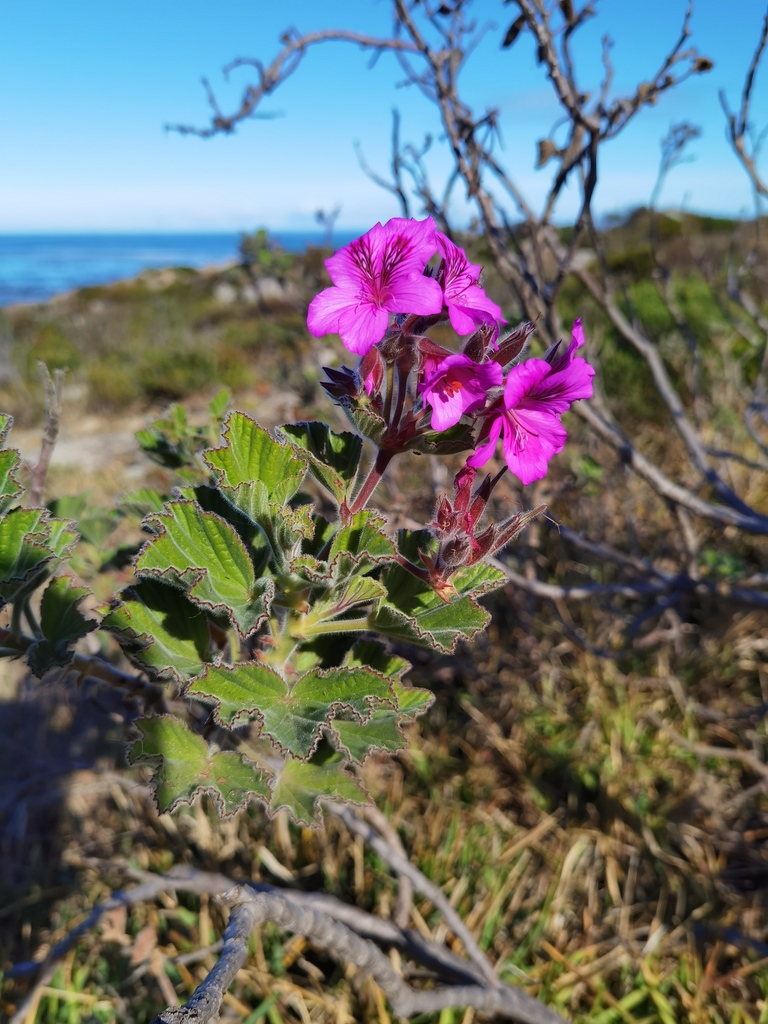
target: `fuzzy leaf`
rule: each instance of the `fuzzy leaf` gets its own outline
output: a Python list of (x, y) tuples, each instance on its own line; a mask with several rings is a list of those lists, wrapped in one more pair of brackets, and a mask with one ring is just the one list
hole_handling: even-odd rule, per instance
[(243, 541), (247, 549), (252, 549), (260, 554), (259, 568), (266, 562), (267, 550), (264, 544), (264, 534), (260, 527), (255, 524), (250, 517), (234, 505), (220, 489), (205, 485), (193, 487), (179, 487), (174, 490), (174, 496), (196, 502), (206, 512), (211, 512), (225, 520), (233, 527)]
[(406, 739), (399, 726), (399, 715), (391, 708), (382, 707), (374, 709), (368, 721), (361, 723), (343, 714), (336, 717), (333, 722), (333, 731), (339, 746), (353, 762), (362, 763), (373, 751), (382, 750), (394, 752), (406, 746)]
[(324, 423), (313, 421), (281, 426), (280, 432), (285, 435), (291, 445), (300, 450), (309, 460), (309, 469), (313, 476), (340, 502), (349, 496), (356, 477), (362, 452), (362, 438), (349, 432), (335, 433)]
[(361, 435), (371, 440), (377, 447), (381, 447), (388, 434), (388, 427), (386, 422), (381, 416), (369, 409), (351, 407), (342, 401), (342, 406), (348, 418)]
[(387, 596), (387, 591), (381, 583), (371, 577), (361, 576), (352, 576), (323, 598), (314, 602), (312, 606), (312, 617), (318, 621), (326, 621), (341, 615), (356, 605), (363, 603), (369, 603)]
[(214, 513), (204, 512), (196, 502), (181, 500), (167, 503), (163, 512), (149, 517), (149, 525), (159, 529), (158, 535), (143, 547), (134, 563), (136, 576), (159, 578), (182, 587), (194, 603), (217, 614), (226, 614), (243, 639), (255, 631), (268, 615), (275, 586), (270, 578), (256, 578), (254, 565), (241, 538), (229, 523)]
[(473, 448), (475, 443), (472, 428), (469, 424), (459, 423), (443, 431), (431, 431), (418, 435), (405, 446), (407, 450), (411, 450), (418, 453), (426, 453), (443, 455), (456, 454)]
[(373, 698), (394, 703), (391, 681), (365, 668), (340, 668), (307, 672), (289, 689), (286, 683), (276, 672), (264, 665), (248, 663), (227, 667), (210, 667), (188, 692), (188, 696), (214, 703), (216, 720), (229, 727), (250, 719), (257, 719), (261, 725), (261, 732), (283, 750), (298, 758), (308, 758), (320, 739), (321, 727), (331, 721), (336, 713), (343, 708), (353, 713), (359, 721), (365, 721), (371, 715)]
[(402, 677), (411, 667), (409, 662), (389, 652), (383, 644), (374, 640), (363, 640), (355, 643), (344, 659), (344, 665), (352, 667), (368, 667), (394, 680), (400, 681)]
[(10, 414), (0, 413), (0, 445), (5, 444), (13, 424), (13, 418)]
[[(380, 603), (371, 620), (371, 628), (393, 638), (446, 652), (452, 652), (460, 639), (470, 639), (486, 626), (490, 618), (489, 614), (477, 604), (473, 597), (466, 596), (446, 605), (431, 587), (398, 565), (387, 567), (382, 577), (382, 581), (388, 592), (387, 600)], [(472, 577), (466, 581), (472, 593), (484, 593), (483, 584)]]
[(206, 742), (192, 731), (179, 719), (165, 715), (137, 720), (141, 736), (128, 750), (128, 759), (131, 764), (151, 766), (154, 770), (152, 785), (160, 812), (172, 811), (182, 804), (191, 804), (196, 797), (203, 793), (211, 795), (222, 817), (230, 816), (254, 798), (264, 801), (269, 801), (270, 794), (265, 775), (240, 755), (232, 751), (210, 753)]
[[(23, 493), (23, 487), (15, 475), (20, 466), (21, 459), (19, 453), (14, 449), (2, 449), (0, 453), (0, 514), (4, 513), (18, 496)], [(5, 437), (0, 437), (1, 444)]]
[(46, 565), (65, 552), (63, 544), (59, 543), (71, 535), (70, 524), (60, 520), (52, 520), (45, 509), (13, 508), (0, 521), (0, 597), (9, 600), (24, 586), (30, 584), (44, 570)]
[(157, 580), (145, 580), (123, 592), (123, 600), (104, 617), (102, 626), (114, 633), (121, 647), (132, 663), (156, 679), (173, 678), (180, 683), (199, 674), (209, 659), (210, 642), (208, 621), (204, 612), (190, 603), (180, 590)]
[(285, 806), (295, 820), (309, 825), (319, 825), (319, 811), (318, 802), (327, 799), (363, 804), (369, 802), (367, 795), (356, 778), (344, 771), (342, 758), (337, 755), (322, 761), (303, 762), (288, 758), (275, 779), (270, 807), (272, 813)]
[(40, 625), (45, 639), (33, 643), (28, 652), (28, 662), (33, 672), (40, 678), (50, 667), (65, 665), (70, 659), (70, 647), (79, 639), (97, 627), (97, 623), (84, 617), (77, 606), (91, 591), (86, 587), (77, 586), (70, 576), (60, 576), (51, 580), (42, 596), (40, 612)]
[(382, 530), (387, 521), (378, 513), (370, 509), (363, 509), (352, 517), (335, 535), (328, 556), (328, 561), (337, 576), (360, 575), (364, 574), (378, 565), (392, 561), (396, 553), (394, 543)]
[(256, 521), (262, 516), (269, 514), (269, 503), (286, 504), (297, 491), (306, 472), (306, 461), (297, 457), (293, 448), (274, 439), (251, 418), (241, 412), (233, 412), (228, 416), (223, 436), (224, 443), (221, 447), (208, 450), (203, 458), (218, 477), (220, 486), (232, 495), (233, 502)]
[(361, 763), (373, 750), (387, 750), (392, 752), (403, 748), (407, 742), (400, 726), (406, 721), (424, 713), (434, 701), (434, 696), (430, 691), (419, 688), (406, 688), (396, 682), (393, 687), (398, 710), (383, 706), (375, 708), (367, 721), (361, 723), (343, 711), (333, 719), (332, 728), (338, 742), (352, 760)]

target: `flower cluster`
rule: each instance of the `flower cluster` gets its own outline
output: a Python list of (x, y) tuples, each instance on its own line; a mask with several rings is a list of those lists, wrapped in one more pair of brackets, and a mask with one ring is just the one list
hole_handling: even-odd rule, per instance
[[(501, 309), (485, 293), (480, 284), (481, 269), (428, 218), (421, 221), (395, 218), (378, 225), (325, 261), (333, 284), (315, 297), (309, 307), (307, 325), (315, 337), (337, 332), (348, 350), (362, 357), (357, 371), (331, 370), (326, 389), (349, 410), (366, 408), (378, 423), (375, 440), (380, 450), (392, 453), (425, 445), (424, 450), (456, 451), (474, 446), (464, 469), (472, 472), (492, 459), (500, 438), (506, 466), (526, 485), (545, 476), (550, 458), (562, 450), (567, 435), (560, 418), (573, 401), (591, 397), (594, 370), (577, 352), (585, 342), (580, 320), (574, 323), (571, 342), (562, 354), (559, 344), (544, 357), (518, 361), (534, 328), (528, 323), (504, 337), (500, 333), (505, 324)], [(447, 349), (426, 335), (429, 328), (447, 321), (459, 336), (469, 336), (459, 352)]]

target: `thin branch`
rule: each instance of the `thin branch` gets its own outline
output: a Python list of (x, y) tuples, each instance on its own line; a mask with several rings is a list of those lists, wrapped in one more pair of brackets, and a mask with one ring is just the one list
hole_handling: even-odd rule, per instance
[(59, 432), (61, 409), (61, 386), (66, 371), (62, 369), (55, 369), (52, 377), (44, 361), (38, 361), (38, 367), (43, 384), (45, 399), (45, 418), (40, 455), (34, 470), (28, 496), (32, 505), (38, 506), (42, 503), (47, 475)]
[(294, 28), (286, 32), (281, 39), (284, 47), (270, 65), (265, 67), (260, 61), (249, 58), (237, 58), (224, 68), (226, 76), (235, 68), (252, 67), (258, 72), (258, 84), (246, 87), (236, 112), (229, 115), (222, 114), (209, 83), (204, 79), (204, 85), (213, 114), (209, 128), (201, 128), (179, 124), (165, 126), (169, 130), (205, 139), (221, 133), (232, 133), (240, 122), (255, 116), (260, 102), (295, 72), (309, 48), (315, 45), (330, 42), (345, 42), (381, 52), (388, 51), (416, 52), (415, 48), (405, 40), (390, 38), (382, 39), (351, 31), (337, 30), (322, 31), (301, 35)]
[(369, 824), (361, 820), (348, 805), (328, 803), (324, 806), (330, 811), (340, 818), (349, 829), (362, 837), (371, 847), (398, 875), (408, 878), (416, 890), (428, 898), (443, 915), (448, 925), (461, 940), (470, 959), (480, 971), (487, 982), (495, 986), (499, 985), (499, 981), (466, 925), (447, 899), (440, 888), (428, 879)]
[(325, 952), (344, 964), (351, 964), (370, 974), (386, 996), (397, 1016), (410, 1017), (420, 1013), (434, 1013), (447, 1008), (465, 1006), (525, 1024), (562, 1024), (562, 1018), (519, 990), (505, 985), (457, 985), (417, 991), (410, 987), (395, 970), (387, 956), (370, 941), (362, 938), (345, 925), (329, 918), (310, 907), (297, 908), (281, 894), (254, 891), (251, 887), (243, 885), (230, 890), (222, 896), (222, 902), (231, 909), (220, 957), (214, 968), (183, 1007), (170, 1007), (154, 1019), (153, 1024), (205, 1024), (218, 1014), (224, 995), (248, 956), (248, 943), (251, 932), (260, 925), (270, 922), (291, 933), (306, 936)]
[(730, 111), (724, 90), (720, 91), (719, 97), (728, 125), (729, 137), (734, 150), (747, 173), (757, 195), (768, 196), (768, 187), (759, 174), (756, 166), (757, 146), (751, 154), (747, 152), (745, 138), (749, 125), (749, 111), (756, 74), (768, 41), (768, 9), (764, 18), (762, 31), (746, 76), (738, 116)]

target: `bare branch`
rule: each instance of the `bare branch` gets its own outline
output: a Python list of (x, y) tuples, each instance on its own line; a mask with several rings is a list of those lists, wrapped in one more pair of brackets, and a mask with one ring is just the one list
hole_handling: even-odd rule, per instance
[(768, 9), (764, 18), (762, 31), (746, 76), (738, 115), (730, 111), (725, 93), (721, 90), (719, 96), (727, 121), (730, 140), (736, 154), (748, 175), (757, 195), (768, 196), (768, 187), (757, 172), (756, 161), (758, 147), (754, 146), (751, 153), (747, 152), (746, 137), (749, 127), (749, 112), (756, 75), (768, 41)]
[(417, 52), (408, 41), (392, 38), (381, 39), (356, 32), (338, 30), (321, 31), (302, 35), (292, 28), (282, 36), (283, 49), (269, 66), (264, 66), (260, 61), (249, 58), (237, 58), (225, 67), (225, 76), (238, 67), (252, 67), (258, 72), (258, 84), (246, 87), (236, 112), (229, 115), (222, 114), (209, 83), (204, 79), (204, 85), (213, 114), (210, 126), (202, 129), (194, 126), (177, 124), (166, 126), (169, 130), (205, 138), (224, 133), (232, 133), (240, 122), (255, 116), (260, 102), (296, 71), (308, 48), (318, 44), (330, 42), (346, 42), (377, 51), (390, 51)]
[(34, 505), (40, 505), (43, 499), (47, 474), (59, 432), (61, 408), (61, 386), (66, 371), (62, 369), (55, 369), (52, 377), (44, 361), (38, 361), (38, 367), (43, 384), (45, 397), (45, 418), (40, 455), (34, 470), (29, 491), (30, 502)]
[(372, 826), (358, 818), (352, 809), (348, 805), (327, 803), (325, 806), (345, 823), (350, 830), (363, 837), (372, 848), (397, 874), (409, 879), (415, 889), (430, 900), (436, 908), (440, 910), (449, 926), (461, 940), (470, 959), (481, 972), (488, 983), (494, 986), (499, 985), (499, 981), (466, 925), (439, 888), (431, 882), (381, 835)]
[(184, 1007), (170, 1007), (153, 1020), (153, 1024), (207, 1024), (219, 1011), (223, 997), (248, 955), (248, 940), (251, 932), (260, 925), (270, 921), (288, 932), (305, 936), (342, 963), (350, 963), (370, 974), (382, 990), (398, 1016), (409, 1017), (419, 1013), (433, 1013), (449, 1007), (465, 1006), (525, 1024), (561, 1024), (561, 1018), (521, 991), (505, 985), (457, 985), (417, 991), (410, 987), (395, 970), (390, 961), (371, 941), (362, 938), (345, 925), (329, 918), (310, 907), (298, 907), (277, 892), (259, 892), (247, 886), (238, 886), (224, 894), (222, 901), (232, 909), (220, 957), (212, 971)]

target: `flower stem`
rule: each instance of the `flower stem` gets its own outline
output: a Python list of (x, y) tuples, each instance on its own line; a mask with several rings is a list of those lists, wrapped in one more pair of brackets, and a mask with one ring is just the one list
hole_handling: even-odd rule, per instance
[(348, 619), (324, 620), (313, 625), (309, 625), (302, 627), (302, 634), (307, 637), (319, 635), (324, 635), (327, 633), (341, 633), (359, 631), (364, 631), (370, 629), (369, 616), (355, 619)]
[(426, 569), (416, 565), (399, 552), (395, 556), (398, 564), (403, 568), (420, 580), (432, 585), (430, 575)]
[(391, 451), (379, 450), (367, 478), (356, 495), (349, 509), (350, 515), (354, 515), (364, 507), (381, 479), (388, 465), (395, 453)]

